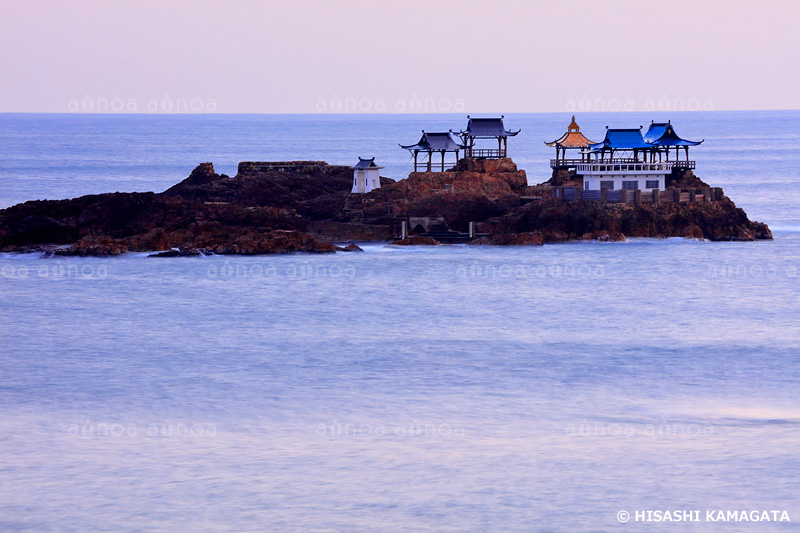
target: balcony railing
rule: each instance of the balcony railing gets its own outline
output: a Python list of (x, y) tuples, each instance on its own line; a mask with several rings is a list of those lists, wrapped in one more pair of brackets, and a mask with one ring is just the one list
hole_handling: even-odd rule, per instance
[(562, 167), (574, 167), (578, 164), (588, 162), (584, 159), (551, 159), (550, 164), (551, 168)]
[[(690, 169), (696, 169), (696, 162), (692, 160), (649, 162), (637, 161), (633, 159), (611, 159), (607, 160), (588, 161), (574, 160), (575, 164), (569, 165), (575, 167), (578, 174), (594, 174), (599, 173), (603, 174), (616, 173), (634, 173), (639, 172), (643, 173), (654, 172), (671, 172), (673, 168)], [(561, 162), (570, 160), (551, 160), (551, 168), (566, 166)]]

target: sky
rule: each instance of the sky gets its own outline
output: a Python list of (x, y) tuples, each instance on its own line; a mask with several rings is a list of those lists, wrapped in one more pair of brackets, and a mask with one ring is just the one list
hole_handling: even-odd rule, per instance
[(0, 0), (0, 112), (161, 112), (232, 113), (515, 112), (800, 109), (800, 30), (800, 2), (792, 0), (670, 2), (554, 0), (548, 2), (475, 0), (191, 1)]

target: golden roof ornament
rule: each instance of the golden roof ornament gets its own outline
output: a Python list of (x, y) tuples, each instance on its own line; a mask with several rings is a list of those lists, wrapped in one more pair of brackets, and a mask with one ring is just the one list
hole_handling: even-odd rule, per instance
[(571, 122), (568, 127), (568, 131), (573, 131), (578, 132), (581, 130), (576, 122), (575, 116), (573, 115), (571, 119)]

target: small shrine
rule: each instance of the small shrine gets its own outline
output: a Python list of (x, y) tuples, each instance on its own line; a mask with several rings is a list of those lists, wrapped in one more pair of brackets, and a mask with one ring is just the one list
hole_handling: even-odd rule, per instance
[(357, 193), (362, 194), (380, 188), (380, 169), (384, 168), (376, 164), (374, 158), (366, 159), (359, 157), (359, 162), (350, 168), (354, 169), (353, 185), (351, 193)]

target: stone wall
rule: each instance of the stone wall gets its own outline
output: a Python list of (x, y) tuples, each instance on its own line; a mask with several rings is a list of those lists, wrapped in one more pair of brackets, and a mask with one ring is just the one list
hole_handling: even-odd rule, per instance
[(322, 161), (280, 161), (278, 162), (240, 162), (238, 166), (238, 176), (249, 176), (278, 171), (285, 172), (306, 172), (314, 170), (320, 170), (330, 165), (326, 162)]

